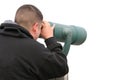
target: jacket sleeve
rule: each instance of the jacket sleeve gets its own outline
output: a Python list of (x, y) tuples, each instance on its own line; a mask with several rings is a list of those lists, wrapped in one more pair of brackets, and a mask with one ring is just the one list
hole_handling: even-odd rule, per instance
[(50, 69), (47, 69), (51, 71), (50, 74), (49, 78), (54, 78), (63, 76), (68, 73), (68, 68), (67, 59), (65, 55), (64, 55), (62, 50), (62, 46), (59, 42), (58, 44), (57, 40), (53, 37), (50, 38), (45, 40), (45, 42), (47, 46), (47, 48), (51, 51), (50, 54), (52, 55), (49, 55), (48, 60), (48, 64), (50, 64), (49, 67), (50, 65)]

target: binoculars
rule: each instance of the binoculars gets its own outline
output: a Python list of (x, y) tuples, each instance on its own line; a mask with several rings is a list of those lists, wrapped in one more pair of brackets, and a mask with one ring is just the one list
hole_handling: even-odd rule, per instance
[(67, 25), (51, 22), (49, 22), (51, 26), (54, 25), (55, 25), (54, 32), (54, 36), (58, 41), (63, 42), (65, 43), (63, 49), (64, 54), (67, 55), (70, 48), (70, 45), (80, 45), (85, 42), (87, 35), (87, 33), (85, 29), (81, 27), (72, 25)]

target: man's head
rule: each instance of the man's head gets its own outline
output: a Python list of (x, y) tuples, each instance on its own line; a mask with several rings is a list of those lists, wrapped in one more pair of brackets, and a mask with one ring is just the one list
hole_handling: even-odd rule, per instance
[(43, 16), (39, 9), (32, 5), (21, 5), (23, 6), (19, 7), (16, 13), (15, 18), (15, 22), (23, 27), (28, 30), (35, 40), (36, 39), (39, 37), (41, 28), (42, 26)]

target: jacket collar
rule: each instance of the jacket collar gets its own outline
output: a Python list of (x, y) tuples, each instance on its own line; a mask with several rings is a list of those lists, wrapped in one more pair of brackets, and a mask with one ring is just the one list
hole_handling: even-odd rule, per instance
[(21, 26), (11, 21), (6, 21), (0, 25), (0, 34), (10, 36), (16, 37), (27, 38), (32, 38), (33, 39), (32, 35), (24, 28)]

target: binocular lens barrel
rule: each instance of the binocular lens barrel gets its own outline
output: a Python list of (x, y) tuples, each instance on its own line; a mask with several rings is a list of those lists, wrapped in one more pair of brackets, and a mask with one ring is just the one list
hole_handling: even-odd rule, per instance
[(86, 30), (83, 28), (78, 26), (70, 25), (65, 25), (57, 23), (49, 22), (51, 25), (51, 26), (55, 24), (54, 33), (54, 35), (58, 41), (63, 42), (67, 41), (66, 40), (66, 38), (72, 39), (71, 40), (71, 44), (74, 45), (79, 45), (83, 43), (84, 43), (85, 39), (86, 41), (87, 34)]

